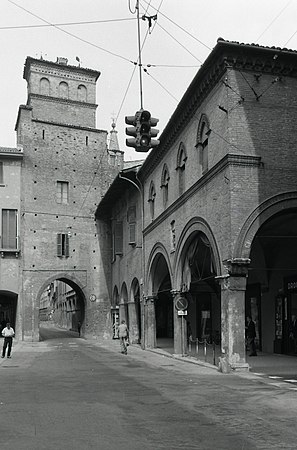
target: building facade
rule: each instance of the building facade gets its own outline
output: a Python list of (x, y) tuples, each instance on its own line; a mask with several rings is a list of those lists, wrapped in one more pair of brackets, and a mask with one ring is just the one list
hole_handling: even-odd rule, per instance
[[(239, 370), (247, 370), (245, 338), (246, 315), (251, 315), (256, 324), (258, 348), (265, 352), (291, 353), (292, 349), (290, 334), (290, 323), (292, 316), (297, 315), (297, 269), (295, 257), (297, 246), (295, 227), (297, 219), (296, 153), (297, 137), (295, 130), (297, 99), (297, 55), (295, 51), (241, 44), (220, 39), (190, 85), (160, 137), (160, 145), (151, 151), (137, 174), (137, 183), (142, 204), (142, 254), (138, 256), (138, 264), (142, 271), (138, 278), (143, 281), (141, 301), (142, 329), (141, 339), (144, 347), (157, 347), (159, 338), (171, 339), (175, 353), (186, 354), (187, 328), (191, 327), (194, 339), (220, 340), (224, 367)], [(113, 261), (110, 268), (117, 276), (117, 287), (126, 281), (126, 273)], [(118, 257), (123, 259), (128, 256), (124, 254)]]
[[(1, 290), (6, 299), (3, 303), (12, 310), (10, 314), (14, 319), (17, 339), (39, 341), (39, 311), (44, 302), (44, 293), (52, 283), (64, 282), (75, 297), (75, 306), (82, 320), (82, 334), (91, 337), (104, 337), (110, 331), (110, 306), (108, 289), (102, 267), (98, 232), (94, 214), (98, 201), (105, 192), (121, 167), (123, 153), (114, 148), (110, 153), (107, 144), (107, 132), (96, 128), (96, 85), (100, 72), (76, 66), (70, 66), (65, 58), (59, 58), (54, 62), (27, 57), (24, 68), (24, 78), (27, 82), (28, 97), (26, 105), (20, 105), (16, 125), (17, 149), (10, 151), (11, 159), (10, 170), (14, 170), (15, 183), (8, 204), (1, 202), (4, 208), (16, 211), (18, 236), (13, 252), (7, 250), (2, 242), (3, 263), (1, 269)], [(14, 177), (2, 191), (11, 189)], [(69, 325), (65, 318), (61, 319), (64, 327)]]

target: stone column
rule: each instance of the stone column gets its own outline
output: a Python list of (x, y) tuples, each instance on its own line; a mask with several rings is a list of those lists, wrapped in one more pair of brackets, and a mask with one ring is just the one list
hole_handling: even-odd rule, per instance
[(184, 297), (184, 294), (179, 291), (172, 290), (171, 292), (173, 300), (173, 306), (174, 328), (174, 353), (180, 355), (185, 356), (187, 353), (187, 319), (186, 321), (187, 316), (178, 315), (178, 311), (175, 306), (176, 300), (180, 297)]
[(144, 335), (144, 348), (156, 348), (156, 329), (155, 306), (155, 302), (156, 296), (148, 296), (144, 298), (144, 331), (143, 329)]
[(129, 335), (131, 343), (138, 343), (139, 341), (139, 336), (137, 320), (135, 307), (135, 303), (134, 301), (130, 301), (129, 303), (128, 301), (128, 306), (129, 326)]
[(125, 304), (122, 300), (119, 305), (119, 323), (121, 323), (123, 319), (124, 320), (125, 320), (127, 324), (126, 310), (125, 305)]
[(245, 296), (248, 264), (251, 263), (249, 259), (238, 258), (226, 261), (228, 272), (227, 276), (218, 277), (221, 285), (221, 330), (222, 344), (221, 344), (223, 355), (221, 359), (220, 369), (224, 372), (235, 370), (248, 371), (250, 366), (246, 363), (245, 340)]

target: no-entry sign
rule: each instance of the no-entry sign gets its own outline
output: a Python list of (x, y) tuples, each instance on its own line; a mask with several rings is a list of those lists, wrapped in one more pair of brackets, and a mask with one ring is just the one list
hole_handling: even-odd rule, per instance
[(179, 296), (175, 301), (175, 307), (178, 311), (182, 311), (186, 310), (188, 306), (188, 302), (186, 298), (183, 296)]

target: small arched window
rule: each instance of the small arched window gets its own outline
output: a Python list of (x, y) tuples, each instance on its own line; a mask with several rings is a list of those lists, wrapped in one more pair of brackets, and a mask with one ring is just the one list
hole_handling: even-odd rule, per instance
[(176, 169), (178, 173), (179, 194), (180, 196), (185, 190), (185, 174), (186, 162), (187, 158), (186, 149), (183, 143), (180, 143), (180, 144), (177, 157), (177, 167)]
[(149, 196), (148, 200), (150, 207), (150, 211), (152, 221), (154, 219), (155, 211), (155, 200), (156, 194), (155, 187), (153, 182), (151, 182), (149, 192)]
[(60, 82), (59, 87), (59, 97), (66, 99), (70, 98), (69, 97), (69, 88), (67, 83), (65, 82)]
[(85, 86), (81, 84), (81, 85), (78, 86), (77, 91), (77, 100), (82, 102), (86, 102), (87, 100), (87, 90), (86, 86)]
[(164, 164), (162, 173), (161, 184), (161, 188), (163, 192), (163, 204), (164, 208), (166, 208), (168, 201), (169, 184), (169, 180), (170, 178), (168, 169), (166, 164)]
[(203, 114), (200, 119), (198, 127), (197, 138), (196, 148), (198, 149), (199, 153), (200, 162), (202, 170), (202, 174), (206, 173), (208, 170), (209, 149), (208, 148), (209, 140), (209, 136), (211, 131), (209, 121), (206, 115)]
[(40, 88), (39, 90), (41, 95), (44, 95), (49, 96), (50, 94), (50, 83), (48, 79), (44, 77), (40, 79)]

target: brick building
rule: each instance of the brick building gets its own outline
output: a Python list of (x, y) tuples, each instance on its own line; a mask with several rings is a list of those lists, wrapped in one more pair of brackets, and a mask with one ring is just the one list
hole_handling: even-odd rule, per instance
[[(296, 149), (297, 137), (295, 124), (297, 113), (297, 51), (241, 44), (220, 39), (193, 80), (162, 133), (159, 146), (152, 150), (132, 181), (137, 185), (133, 202), (137, 207), (136, 213), (142, 229), (141, 252), (136, 253), (127, 244), (119, 254), (110, 255), (112, 278), (111, 290), (117, 293), (126, 285), (127, 293), (120, 296), (120, 304), (125, 304), (125, 297), (129, 300), (133, 291), (132, 274), (123, 267), (134, 263), (136, 277), (140, 281), (141, 339), (143, 347), (156, 347), (160, 337), (171, 338), (175, 353), (184, 354), (186, 350), (187, 329), (190, 325), (194, 338), (210, 340), (220, 338), (223, 356), (228, 366), (240, 370), (248, 369), (245, 347), (245, 317), (250, 314), (256, 324), (258, 348), (265, 352), (291, 353), (293, 349), (289, 331), (292, 316), (297, 315), (297, 268), (295, 255), (297, 251), (296, 227), (297, 223)], [(127, 189), (117, 192), (117, 202), (110, 206), (109, 217), (114, 219), (116, 210), (123, 219), (127, 196)], [(96, 212), (99, 222), (108, 215), (106, 202), (102, 199)], [(105, 195), (112, 197), (120, 185), (120, 176)], [(135, 315), (130, 320), (130, 326), (138, 328)], [(110, 232), (115, 233), (115, 223), (110, 221)], [(179, 313), (186, 305), (187, 317)], [(128, 189), (132, 194), (132, 183)]]
[(27, 57), (23, 76), (27, 82), (28, 96), (26, 105), (20, 105), (16, 124), (17, 149), (10, 149), (9, 158), (0, 151), (0, 163), (5, 157), (4, 174), (9, 171), (14, 174), (0, 192), (6, 195), (14, 182), (12, 195), (8, 204), (2, 202), (2, 218), (4, 213), (4, 208), (16, 211), (18, 238), (12, 249), (6, 249), (2, 239), (1, 253), (5, 256), (1, 262), (1, 304), (9, 305), (16, 330), (17, 338), (27, 340), (39, 340), (39, 317), (40, 301), (49, 285), (60, 282), (66, 283), (76, 299), (75, 309), (82, 321), (82, 331), (86, 336), (97, 337), (108, 335), (110, 328), (110, 309), (109, 294), (101, 259), (98, 233), (94, 214), (99, 200), (122, 166), (122, 154), (114, 144), (109, 152), (107, 141), (107, 132), (96, 128), (95, 118), (96, 110), (96, 83), (101, 72), (76, 66), (69, 66), (65, 57), (53, 62)]
[(1, 277), (0, 300), (0, 330), (4, 328), (7, 321), (11, 321), (12, 326), (15, 327), (16, 317), (16, 308), (20, 279), (20, 261), (19, 257), (20, 251), (19, 228), (20, 211), (21, 173), (21, 167), (23, 156), (22, 148), (12, 148), (0, 147), (0, 189), (1, 217), (0, 222), (1, 230), (0, 269)]

